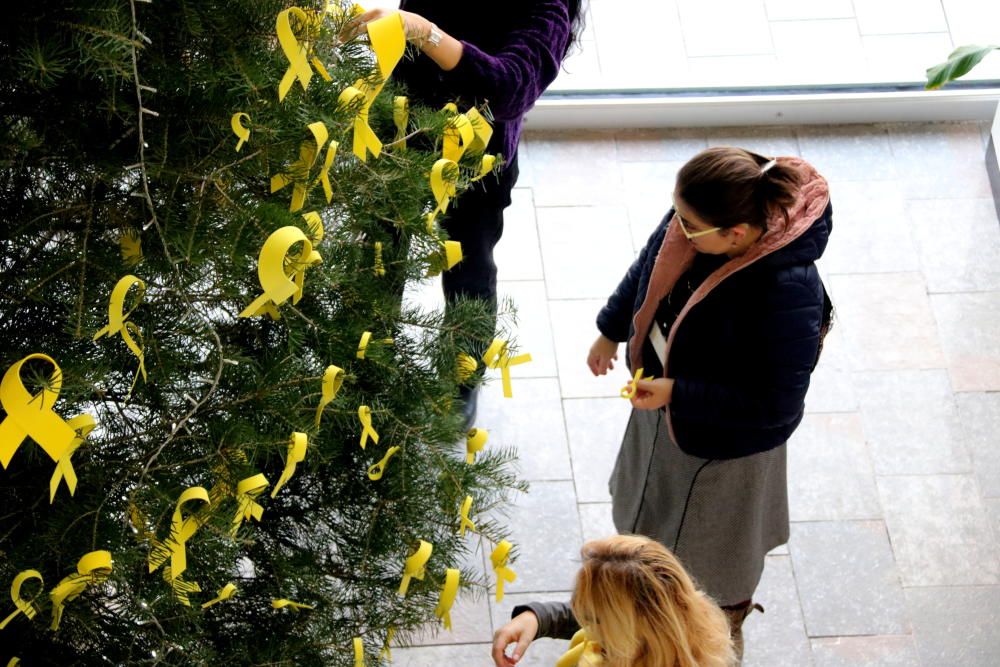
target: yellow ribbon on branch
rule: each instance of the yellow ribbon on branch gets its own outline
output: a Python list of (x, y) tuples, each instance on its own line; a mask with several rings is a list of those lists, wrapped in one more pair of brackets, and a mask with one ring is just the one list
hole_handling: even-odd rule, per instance
[(406, 149), (406, 137), (409, 118), (409, 102), (407, 97), (403, 96), (395, 96), (393, 104), (393, 120), (397, 131), (395, 136), (394, 143), (398, 143), (401, 149)]
[(386, 637), (382, 648), (379, 654), (379, 660), (387, 660), (388, 662), (392, 662), (391, 643), (396, 631), (396, 627), (390, 627), (387, 631)]
[(391, 446), (382, 459), (368, 468), (367, 474), (370, 480), (377, 481), (381, 479), (387, 466), (389, 459), (401, 449), (399, 446)]
[(374, 266), (373, 270), (376, 276), (384, 276), (386, 272), (383, 261), (382, 253), (383, 249), (383, 244), (380, 242), (374, 242)]
[(335, 399), (343, 383), (345, 375), (344, 370), (335, 365), (331, 365), (326, 368), (323, 376), (321, 392), (322, 392), (321, 398), (315, 414), (315, 426), (319, 428), (322, 412), (327, 405)]
[(460, 570), (449, 567), (446, 571), (446, 577), (440, 597), (439, 602), (435, 610), (435, 615), (442, 619), (445, 629), (450, 630), (452, 626), (451, 621), (450, 611), (455, 601), (459, 587), (460, 577)]
[(272, 607), (276, 609), (287, 608), (297, 611), (301, 609), (307, 609), (314, 610), (315, 606), (300, 603), (287, 599), (272, 599)]
[(459, 381), (463, 382), (471, 377), (478, 367), (478, 361), (473, 357), (465, 353), (460, 353), (457, 358), (457, 367), (456, 374)]
[(589, 639), (586, 627), (582, 628), (574, 634), (571, 640), (569, 649), (557, 660), (556, 667), (576, 667), (581, 664), (587, 667), (601, 667), (604, 663), (604, 657), (600, 645), (596, 642)]
[[(328, 130), (323, 122), (316, 121), (307, 126), (313, 136), (313, 142), (305, 141), (300, 145), (299, 158), (290, 165), (287, 172), (275, 174), (270, 180), (270, 190), (272, 194), (279, 191), (290, 184), (294, 185), (289, 211), (294, 212), (299, 211), (304, 205), (306, 196), (308, 192), (309, 174), (329, 136)], [(325, 193), (329, 191), (328, 202), (332, 196), (332, 187), (329, 183), (329, 170), (332, 165), (338, 145), (336, 141), (331, 141), (327, 148), (327, 153), (321, 173), (313, 183), (323, 180)]]
[(358, 409), (358, 417), (362, 425), (363, 429), (360, 439), (360, 445), (363, 451), (366, 447), (369, 436), (376, 445), (379, 441), (379, 435), (372, 425), (371, 410), (369, 406), (365, 405), (361, 405)]
[(419, 540), (419, 545), (415, 552), (405, 560), (404, 571), (400, 586), (398, 591), (398, 595), (405, 596), (408, 590), (411, 579), (415, 578), (422, 581), (424, 577), (426, 565), (431, 556), (433, 549), (433, 545), (423, 540)]
[[(305, 269), (323, 260), (314, 249), (311, 242), (302, 230), (294, 226), (285, 226), (273, 232), (264, 243), (258, 259), (258, 277), (263, 293), (240, 313), (238, 317), (251, 317), (267, 315), (274, 319), (280, 319), (280, 314), (277, 308), (291, 297), (293, 304), (301, 300)], [(301, 252), (294, 256), (289, 255), (292, 246), (299, 242), (303, 243)]]
[(439, 214), (446, 213), (451, 198), (455, 197), (459, 174), (458, 166), (454, 161), (441, 158), (436, 161), (431, 170), (429, 178), (432, 192), (437, 206), (426, 218), (427, 231), (433, 233), (435, 220)]
[(468, 117), (464, 114), (456, 114), (449, 120), (444, 129), (442, 148), (442, 158), (458, 163), (466, 151), (472, 144), (476, 138), (474, 126)]
[(427, 272), (427, 277), (433, 277), (439, 274), (444, 270), (449, 270), (463, 259), (462, 247), (460, 242), (452, 240), (447, 240), (442, 243), (442, 248), (440, 252), (431, 256), (430, 261), (431, 262)]
[(180, 494), (173, 513), (170, 534), (164, 542), (154, 542), (154, 547), (148, 558), (148, 569), (151, 574), (162, 565), (169, 556), (170, 562), (170, 577), (171, 581), (181, 576), (187, 567), (186, 552), (186, 543), (203, 524), (203, 520), (193, 514), (186, 517), (182, 514), (182, 509), (185, 504), (192, 501), (199, 500), (211, 505), (210, 497), (207, 490), (202, 486), (188, 488)]
[(488, 439), (488, 430), (480, 428), (473, 428), (468, 431), (466, 436), (467, 446), (467, 451), (466, 460), (467, 464), (472, 464), (475, 459), (475, 454), (483, 449)]
[(99, 550), (87, 553), (79, 561), (77, 565), (77, 572), (69, 575), (61, 580), (50, 593), (50, 597), (52, 604), (53, 619), (50, 627), (53, 631), (58, 630), (62, 617), (65, 604), (75, 599), (88, 587), (106, 581), (113, 568), (112, 554), (108, 551)]
[(472, 496), (468, 495), (463, 502), (460, 512), (460, 523), (459, 534), (464, 536), (467, 528), (472, 531), (476, 531), (477, 529), (475, 524), (469, 516), (473, 500)]
[(359, 637), (353, 637), (354, 667), (365, 667), (363, 640)]
[[(279, 13), (277, 17), (276, 27), (279, 43), (289, 65), (279, 84), (279, 101), (283, 100), (296, 80), (298, 80), (303, 90), (307, 91), (313, 72), (310, 63), (327, 82), (332, 80), (319, 58), (314, 55), (312, 48), (312, 41), (318, 28), (321, 17), (314, 12), (308, 12), (298, 7), (292, 7)], [(298, 39), (291, 24), (294, 17), (302, 39)]]
[(238, 138), (238, 141), (235, 148), (236, 153), (240, 151), (244, 143), (249, 140), (251, 132), (249, 128), (243, 125), (243, 121), (250, 122), (250, 116), (244, 112), (237, 112), (232, 115), (231, 120), (231, 129)]
[[(42, 575), (37, 570), (29, 569), (20, 572), (13, 580), (11, 586), (11, 597), (16, 609), (0, 623), (0, 630), (4, 629), (7, 625), (19, 615), (23, 613), (29, 620), (34, 618), (38, 612), (38, 608), (35, 602), (42, 594), (42, 589), (44, 586), (44, 581)], [(25, 599), (21, 597), (21, 588), (25, 582), (32, 579), (36, 579), (42, 583), (38, 593), (30, 599)]]
[(307, 450), (308, 438), (306, 434), (301, 432), (293, 432), (288, 446), (286, 458), (286, 463), (283, 471), (271, 494), (272, 499), (276, 496), (279, 490), (290, 480), (296, 469), (297, 464), (303, 461)]
[(493, 551), (490, 556), (494, 571), (497, 577), (496, 598), (497, 603), (502, 601), (504, 594), (504, 582), (512, 582), (516, 580), (516, 573), (508, 566), (509, 554), (512, 548), (511, 543), (506, 540), (502, 540), (498, 546)]
[(233, 520), (230, 533), (234, 538), (242, 522), (251, 518), (259, 522), (262, 518), (263, 508), (256, 500), (265, 490), (269, 483), (264, 474), (258, 474), (238, 481), (236, 499), (238, 503), (238, 509)]
[(233, 583), (229, 583), (217, 591), (217, 597), (205, 602), (200, 606), (204, 609), (208, 608), (220, 602), (228, 600), (234, 596), (237, 591), (237, 587)]
[(501, 370), (504, 397), (508, 398), (512, 398), (510, 367), (531, 361), (531, 355), (527, 353), (510, 358), (507, 350), (508, 346), (507, 341), (498, 338), (494, 340), (483, 356), (483, 361), (488, 367)]
[[(136, 375), (133, 380), (132, 387), (133, 389), (140, 373), (146, 382), (147, 376), (144, 364), (143, 340), (140, 329), (135, 323), (127, 320), (138, 306), (144, 296), (145, 288), (145, 282), (133, 275), (126, 275), (118, 281), (112, 292), (109, 302), (108, 310), (109, 324), (98, 331), (93, 338), (94, 342), (105, 335), (112, 336), (119, 333), (129, 349), (139, 361), (139, 365)], [(135, 298), (130, 308), (125, 311), (125, 298), (133, 286), (138, 286)], [(132, 337), (132, 333), (139, 339), (138, 344)]]
[(57, 462), (55, 471), (50, 479), (50, 504), (52, 504), (60, 483), (64, 479), (71, 496), (74, 495), (78, 480), (71, 461), (72, 456), (96, 426), (94, 418), (88, 414), (82, 414), (68, 420), (68, 424), (76, 433), (74, 439)]
[(321, 217), (317, 211), (312, 211), (301, 215), (309, 231), (308, 236), (311, 242), (315, 245), (319, 244), (323, 240), (325, 232)]

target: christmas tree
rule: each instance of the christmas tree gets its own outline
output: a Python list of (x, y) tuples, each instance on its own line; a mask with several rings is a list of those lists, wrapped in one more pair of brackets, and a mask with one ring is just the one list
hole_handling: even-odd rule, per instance
[(477, 544), (465, 531), (474, 525), (489, 550), (499, 544), (494, 566), (507, 579), (503, 525), (485, 517), (520, 485), (509, 470), (511, 451), (482, 447), (484, 432), (466, 441), (453, 401), (458, 383), (489, 365), (507, 372), (506, 333), (493, 333), (488, 308), (473, 301), (450, 306), (447, 318), (402, 303), (404, 286), (446, 269), (461, 257), (435, 225), (457, 192), (490, 174), (493, 158), (481, 154), (490, 126), (476, 109), (410, 109), (391, 81), (391, 70), (406, 46), (397, 14), (353, 36), (347, 4), (289, 6), (276, 0), (166, 2), (95, 0), (77, 4), (42, 0), (11, 6), (2, 29), (0, 293), (0, 587), (15, 586), (10, 600), (0, 600), (0, 659), (20, 658), (23, 664), (243, 664), (378, 665), (393, 633), (398, 640), (446, 611), (456, 588), (484, 591), (498, 575), (457, 566)]

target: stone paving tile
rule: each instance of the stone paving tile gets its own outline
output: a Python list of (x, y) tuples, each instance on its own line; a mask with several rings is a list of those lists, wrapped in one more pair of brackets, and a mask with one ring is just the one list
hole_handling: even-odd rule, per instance
[(881, 636), (816, 638), (811, 640), (813, 657), (816, 667), (922, 667), (911, 635), (902, 636)]
[[(598, 54), (605, 87), (611, 81), (613, 87), (650, 87), (668, 85), (686, 66), (684, 41), (675, 3), (671, 0), (632, 0), (629, 12), (621, 12), (618, 3), (601, 1), (589, 3), (594, 20)], [(656, 63), (656, 67), (645, 67), (638, 63)], [(642, 20), (636, 21), (635, 16), (641, 16)]]
[(414, 636), (409, 644), (413, 646), (423, 646), (485, 642), (491, 641), (492, 635), (490, 601), (481, 590), (475, 596), (471, 593), (462, 594), (457, 598), (451, 611), (452, 628), (448, 630), (444, 628), (442, 622), (436, 618), (425, 630)]
[(801, 156), (808, 161), (829, 181), (850, 181), (893, 180), (897, 175), (896, 164), (890, 144), (888, 131), (883, 127), (875, 125), (850, 125), (846, 126), (809, 126), (797, 128), (797, 132)]
[[(786, 77), (812, 81), (816, 83), (857, 83), (869, 80), (864, 51), (856, 20), (852, 17), (844, 19), (832, 19), (771, 22), (770, 28), (779, 67)], [(802, 57), (805, 52), (809, 57)]]
[(591, 540), (607, 538), (617, 534), (612, 517), (611, 502), (602, 502), (590, 503), (579, 503), (578, 508), (581, 520), (583, 539), (585, 543)]
[(614, 465), (631, 409), (629, 402), (618, 398), (601, 399), (567, 399), (563, 401), (578, 501), (582, 503), (610, 501), (607, 482)]
[(677, 0), (687, 56), (714, 56), (768, 54), (773, 51), (766, 13), (762, 2), (747, 2), (743, 0)]
[(586, 364), (587, 355), (592, 344), (599, 334), (596, 324), (597, 313), (606, 304), (606, 299), (594, 300), (582, 300), (550, 301), (549, 305), (554, 339), (556, 343), (556, 354), (562, 397), (604, 397), (619, 396), (620, 388), (629, 380), (624, 361), (624, 344), (619, 347), (619, 358), (614, 370), (603, 376), (593, 376)]
[(769, 21), (788, 21), (820, 19), (854, 18), (854, 9), (851, 0), (765, 0), (765, 5)]
[[(510, 329), (505, 336), (517, 349), (517, 353), (528, 352), (533, 357), (530, 362), (513, 366), (509, 369), (515, 386), (519, 378), (553, 377), (557, 376), (557, 365), (548, 304), (544, 292), (544, 283), (540, 281), (512, 281), (497, 283), (498, 299), (511, 299), (516, 311), (516, 321), (501, 320), (500, 324)], [(499, 384), (501, 380), (500, 370), (488, 370), (486, 377)], [(518, 397), (516, 388), (513, 388), (513, 399)]]
[(854, 0), (853, 3), (861, 34), (894, 34), (948, 31), (948, 25), (939, 0)]
[(434, 667), (447, 665), (458, 667), (495, 667), (491, 655), (491, 644), (487, 643), (480, 644), (458, 644), (438, 646), (427, 646), (411, 648), (392, 648), (392, 667)]
[(729, 145), (747, 149), (767, 157), (788, 156), (799, 156), (799, 146), (794, 127), (736, 127), (712, 128), (708, 130), (708, 142), (710, 146)]
[[(665, 214), (672, 206), (672, 197), (677, 173), (687, 158), (682, 161), (658, 162), (621, 162), (633, 248), (637, 252), (641, 251)], [(625, 273), (627, 266), (622, 266), (619, 272), (619, 280)]]
[(988, 198), (975, 199), (949, 199), (910, 201), (906, 205), (905, 219), (914, 232), (922, 272), (926, 278), (929, 292), (947, 292), (1000, 290), (1000, 233), (994, 201)]
[[(807, 413), (852, 412), (857, 410), (858, 405), (852, 379), (852, 358), (847, 349), (849, 345), (840, 326), (839, 317), (835, 316), (834, 327), (825, 339), (818, 366), (812, 374), (805, 409)], [(830, 283), (825, 278), (823, 282)]]
[(880, 474), (922, 474), (971, 472), (973, 466), (965, 445), (958, 412), (946, 372), (942, 370), (913, 370), (906, 371), (857, 373), (854, 379), (864, 421), (864, 428), (871, 450), (876, 472)]
[(946, 294), (931, 295), (930, 301), (946, 357), (952, 388), (955, 392), (970, 391), (1000, 391), (1000, 325), (1000, 292), (984, 292), (982, 293)]
[(707, 138), (708, 130), (701, 128), (629, 130), (618, 132), (615, 136), (618, 161), (623, 162), (685, 162), (709, 145)]
[(788, 475), (790, 519), (794, 521), (877, 519), (882, 517), (871, 459), (865, 440), (860, 415), (842, 414), (808, 414), (791, 439), (788, 448)]
[(905, 591), (910, 616), (914, 626), (914, 638), (922, 664), (926, 666), (995, 667), (1000, 653), (1000, 626), (997, 622), (997, 610), (1000, 606), (1000, 586), (976, 587), (912, 588)]
[(511, 565), (517, 575), (517, 581), (505, 585), (505, 593), (563, 591), (571, 588), (573, 575), (578, 567), (582, 539), (573, 483), (569, 481), (532, 482), (529, 493), (516, 495), (508, 524), (511, 530), (511, 541), (517, 549), (517, 560)]
[(991, 197), (991, 191), (986, 170), (983, 163), (980, 132), (977, 123), (915, 123), (911, 124), (892, 124), (887, 126), (900, 180), (909, 199), (980, 198)]
[(882, 82), (914, 82), (922, 84), (926, 82), (926, 70), (929, 62), (942, 62), (953, 49), (951, 36), (947, 31), (926, 33), (887, 35), (862, 35), (862, 41), (870, 80)]
[(808, 667), (813, 664), (799, 600), (799, 596), (790, 558), (786, 556), (767, 556), (762, 579), (753, 599), (765, 606), (765, 613), (754, 612), (746, 620), (743, 627), (745, 642), (745, 651), (743, 667)]
[(959, 420), (962, 439), (971, 454), (974, 468), (983, 497), (1000, 497), (1000, 450), (997, 446), (998, 434), (1000, 434), (1000, 393), (959, 393), (954, 396), (958, 407)]
[(995, 43), (995, 39), (987, 39), (987, 35), (995, 35), (995, 26), (1000, 24), (1000, 8), (994, 3), (985, 3), (974, 0), (942, 0), (942, 5), (947, 16), (949, 28), (956, 46), (963, 44), (974, 44), (978, 43), (989, 44)]
[(540, 280), (544, 279), (537, 229), (536, 217), (531, 188), (518, 187), (512, 191), (512, 204), (504, 212), (504, 228), (503, 235), (494, 250), (494, 260), (498, 268), (498, 281), (523, 280)]
[(605, 132), (588, 131), (583, 132), (549, 133), (544, 134), (526, 133), (524, 142), (529, 148), (519, 159), (527, 164), (526, 169), (528, 173), (527, 184), (533, 188), (535, 207), (550, 206), (575, 206), (604, 204), (609, 205), (618, 203), (621, 199), (621, 179), (615, 155), (615, 141), (612, 134)]
[(990, 585), (1000, 583), (1000, 567), (996, 542), (973, 475), (933, 475), (929, 476), (889, 476), (877, 478), (881, 501), (901, 578), (904, 586), (945, 586)]
[(849, 521), (793, 523), (789, 546), (807, 628), (809, 636), (904, 634), (909, 632), (901, 586), (885, 526), (881, 521), (847, 522)]

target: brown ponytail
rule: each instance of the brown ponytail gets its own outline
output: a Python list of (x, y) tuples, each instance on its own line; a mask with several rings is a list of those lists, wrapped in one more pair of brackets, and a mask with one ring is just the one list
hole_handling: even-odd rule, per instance
[(708, 224), (728, 229), (744, 222), (766, 230), (768, 218), (780, 213), (787, 217), (787, 211), (796, 201), (802, 177), (798, 169), (781, 162), (771, 163), (771, 159), (743, 149), (729, 146), (707, 148), (687, 162), (678, 173), (676, 183), (676, 194)]

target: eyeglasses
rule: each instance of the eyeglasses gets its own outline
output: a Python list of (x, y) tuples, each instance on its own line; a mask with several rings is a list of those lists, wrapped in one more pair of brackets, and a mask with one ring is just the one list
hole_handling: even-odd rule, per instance
[(707, 229), (694, 232), (690, 232), (687, 227), (687, 225), (682, 217), (675, 208), (674, 215), (678, 222), (682, 232), (688, 240), (690, 240), (710, 234), (721, 230), (721, 227), (712, 227)]

